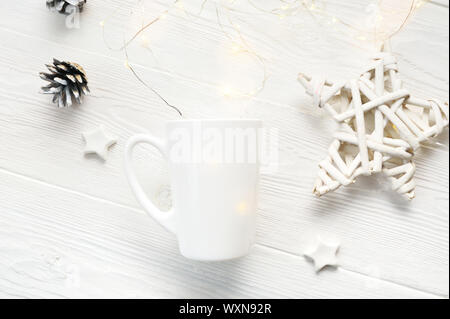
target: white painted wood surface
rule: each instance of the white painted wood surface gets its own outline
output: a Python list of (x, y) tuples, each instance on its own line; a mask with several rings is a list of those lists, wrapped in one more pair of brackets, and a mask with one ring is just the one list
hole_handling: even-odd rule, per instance
[[(139, 83), (124, 65), (124, 52), (110, 51), (103, 41), (100, 21), (105, 20), (105, 36), (111, 46), (118, 46), (143, 22), (137, 1), (105, 0), (89, 1), (81, 20), (81, 29), (68, 30), (64, 26), (64, 18), (47, 11), (44, 1), (0, 1), (0, 297), (151, 297), (203, 297), (368, 298), (373, 297), (440, 298), (449, 296), (449, 155), (448, 130), (434, 143), (426, 146), (417, 155), (417, 198), (409, 204), (390, 192), (381, 180), (362, 179), (355, 185), (318, 200), (311, 193), (317, 163), (326, 153), (333, 129), (332, 121), (311, 107), (311, 101), (296, 81), (298, 71), (325, 74), (333, 78), (356, 76), (371, 54), (369, 45), (349, 35), (349, 29), (315, 20), (305, 11), (284, 19), (252, 9), (242, 0), (242, 10), (232, 14), (248, 41), (267, 61), (270, 77), (264, 90), (254, 98), (234, 100), (222, 96), (218, 87), (236, 82), (251, 90), (261, 77), (261, 69), (249, 57), (229, 55), (231, 44), (218, 25), (213, 2), (207, 3), (201, 15), (197, 15), (202, 1), (185, 1), (189, 15), (175, 9), (147, 34), (153, 54), (137, 43), (130, 48), (130, 61), (142, 77), (156, 88), (172, 103), (182, 108), (187, 118), (256, 117), (280, 131), (280, 166), (278, 172), (262, 177), (257, 245), (250, 256), (236, 261), (213, 264), (192, 262), (179, 256), (174, 238), (144, 214), (135, 201), (124, 178), (122, 156), (125, 141), (136, 132), (148, 131), (161, 136), (165, 120), (178, 117)], [(448, 1), (433, 1), (423, 5), (403, 31), (391, 40), (407, 87), (421, 97), (448, 100)], [(86, 68), (93, 93), (82, 107), (60, 110), (51, 105), (47, 96), (37, 94), (42, 83), (37, 75), (53, 57), (78, 62)], [(301, 255), (315, 234), (341, 238), (340, 268), (315, 274), (312, 265)], [(167, 185), (167, 170), (155, 150), (143, 149), (138, 151), (136, 162), (149, 195), (166, 205), (163, 195)], [(106, 164), (92, 157), (83, 157), (81, 132), (103, 123), (119, 140)], [(353, 17), (361, 7), (361, 0), (327, 1), (327, 9), (344, 19)], [(150, 20), (170, 5), (170, 1), (144, 0), (145, 17)]]

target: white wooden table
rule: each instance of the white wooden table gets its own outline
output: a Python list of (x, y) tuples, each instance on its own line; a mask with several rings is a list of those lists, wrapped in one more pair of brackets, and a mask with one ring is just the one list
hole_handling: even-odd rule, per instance
[[(332, 120), (311, 107), (311, 101), (295, 79), (299, 71), (339, 78), (356, 76), (371, 54), (367, 43), (348, 34), (352, 32), (344, 27), (316, 21), (306, 10), (286, 19), (256, 11), (242, 1), (242, 12), (231, 13), (246, 39), (267, 62), (269, 77), (265, 89), (253, 98), (235, 99), (224, 97), (219, 88), (239, 80), (251, 90), (261, 78), (261, 69), (249, 56), (229, 54), (231, 43), (218, 25), (214, 3), (208, 3), (199, 17), (200, 1), (185, 1), (189, 15), (176, 8), (146, 33), (153, 55), (140, 38), (129, 49), (130, 61), (145, 81), (149, 82), (172, 103), (181, 107), (187, 118), (256, 117), (280, 131), (280, 166), (278, 172), (262, 176), (257, 244), (250, 256), (239, 260), (221, 263), (202, 263), (186, 260), (178, 254), (175, 239), (145, 214), (132, 196), (124, 177), (122, 156), (125, 142), (133, 133), (149, 131), (161, 136), (165, 120), (178, 118), (157, 97), (139, 83), (124, 65), (124, 53), (108, 49), (102, 38), (101, 21), (105, 21), (105, 37), (111, 47), (116, 47), (140, 25), (142, 17), (137, 1), (107, 0), (88, 1), (79, 29), (65, 29), (63, 17), (47, 11), (44, 0), (0, 1), (0, 297), (12, 298), (63, 297), (123, 297), (168, 298), (209, 297), (236, 298), (279, 297), (292, 298), (381, 297), (432, 298), (449, 296), (449, 155), (448, 130), (433, 144), (425, 146), (417, 155), (417, 198), (410, 203), (400, 199), (380, 180), (363, 178), (355, 185), (318, 199), (311, 194), (317, 163), (326, 153), (333, 129)], [(393, 52), (399, 58), (402, 76), (408, 88), (420, 97), (448, 100), (448, 39), (448, 1), (433, 1), (423, 5), (403, 31), (392, 39)], [(45, 95), (37, 94), (43, 82), (37, 75), (53, 57), (82, 64), (89, 76), (92, 94), (83, 106), (70, 109), (57, 109)], [(167, 171), (162, 160), (153, 149), (137, 150), (136, 164), (148, 193), (163, 206), (167, 206)], [(340, 267), (316, 274), (303, 252), (316, 234), (341, 238)], [(93, 156), (84, 157), (81, 133), (102, 124), (120, 140), (105, 163)], [(343, 19), (352, 17), (362, 7), (357, 0), (327, 1), (327, 9)], [(169, 0), (147, 0), (143, 2), (146, 22), (171, 5)]]

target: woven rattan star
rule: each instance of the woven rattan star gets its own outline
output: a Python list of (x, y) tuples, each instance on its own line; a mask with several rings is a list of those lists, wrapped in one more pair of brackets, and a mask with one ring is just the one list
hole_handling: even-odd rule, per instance
[(396, 58), (386, 50), (376, 55), (360, 77), (354, 80), (334, 83), (327, 80), (315, 79), (303, 74), (299, 74), (299, 81), (313, 98), (314, 106), (324, 108), (340, 126), (334, 136), (334, 140), (329, 148), (328, 156), (319, 163), (319, 176), (314, 186), (314, 193), (319, 196), (353, 183), (358, 176), (383, 172), (391, 181), (393, 190), (412, 200), (415, 196), (415, 180), (414, 151), (425, 141), (440, 134), (449, 123), (449, 105), (434, 99), (427, 100), (413, 97), (408, 90), (403, 88), (403, 84), (398, 75), (398, 66)]

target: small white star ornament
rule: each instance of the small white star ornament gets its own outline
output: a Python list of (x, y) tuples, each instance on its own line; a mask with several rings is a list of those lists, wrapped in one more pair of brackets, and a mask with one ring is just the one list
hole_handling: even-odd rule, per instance
[(319, 272), (327, 266), (331, 266), (336, 267), (338, 266), (338, 261), (337, 254), (340, 247), (340, 243), (330, 243), (324, 242), (322, 238), (319, 237), (315, 247), (310, 251), (306, 252), (304, 255), (313, 261), (316, 272)]
[(389, 51), (387, 43), (384, 52), (379, 53), (358, 79), (334, 83), (326, 80), (315, 79), (303, 74), (299, 74), (299, 81), (313, 98), (313, 106), (324, 108), (339, 125), (339, 129), (334, 135), (334, 140), (329, 148), (328, 155), (319, 165), (319, 176), (312, 191), (319, 197), (343, 186), (351, 185), (358, 176), (382, 172), (390, 179), (393, 190), (409, 199), (415, 198), (415, 165), (413, 161), (414, 151), (424, 142), (440, 134), (449, 123), (449, 104), (432, 99), (425, 100), (411, 96), (409, 91), (403, 88), (402, 82), (398, 75), (398, 67), (396, 59)]
[(97, 128), (91, 131), (86, 132), (82, 133), (82, 135), (85, 141), (85, 146), (84, 153), (85, 155), (90, 154), (97, 154), (102, 160), (106, 161), (109, 148), (113, 145), (117, 143), (117, 139), (110, 136), (106, 133), (103, 124)]

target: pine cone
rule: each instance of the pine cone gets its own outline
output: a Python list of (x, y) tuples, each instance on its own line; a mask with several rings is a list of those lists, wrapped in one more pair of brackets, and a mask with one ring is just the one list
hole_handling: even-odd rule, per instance
[(53, 94), (53, 103), (57, 103), (59, 107), (71, 106), (74, 99), (80, 105), (82, 102), (82, 95), (88, 95), (90, 92), (86, 75), (82, 67), (76, 63), (68, 62), (61, 62), (53, 58), (53, 65), (49, 64), (46, 65), (48, 69), (51, 73), (40, 72), (40, 76), (43, 80), (51, 82), (49, 85), (42, 87), (42, 94)]
[(71, 6), (73, 7), (77, 7), (80, 13), (83, 9), (84, 4), (88, 1), (86, 0), (46, 0), (46, 4), (48, 9), (52, 10), (56, 10), (58, 12), (62, 14), (68, 14), (71, 12), (66, 9)]

